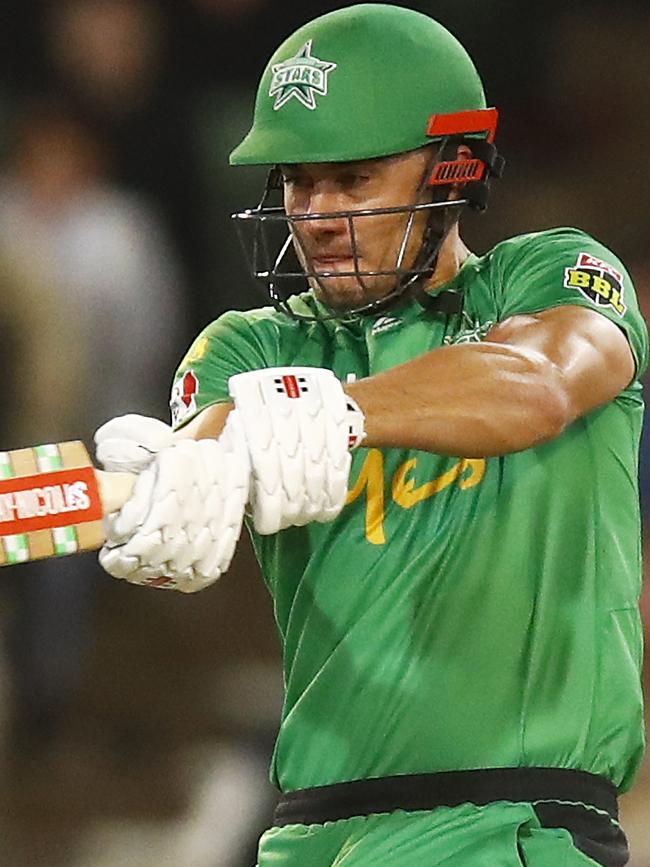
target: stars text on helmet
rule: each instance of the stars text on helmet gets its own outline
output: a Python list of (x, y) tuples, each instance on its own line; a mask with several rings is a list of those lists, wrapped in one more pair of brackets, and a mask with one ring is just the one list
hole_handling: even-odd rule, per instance
[(334, 63), (320, 60), (312, 55), (312, 40), (308, 40), (302, 47), (295, 56), (272, 66), (272, 77), (269, 93), (270, 98), (275, 96), (274, 110), (278, 110), (293, 97), (310, 110), (317, 109), (315, 94), (326, 95), (328, 91), (328, 74), (338, 66)]

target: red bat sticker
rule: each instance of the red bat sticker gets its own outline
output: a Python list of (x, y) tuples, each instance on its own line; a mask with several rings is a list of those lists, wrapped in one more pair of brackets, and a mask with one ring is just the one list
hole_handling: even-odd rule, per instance
[(96, 476), (91, 467), (56, 471), (0, 481), (0, 535), (13, 535), (101, 520), (102, 508)]

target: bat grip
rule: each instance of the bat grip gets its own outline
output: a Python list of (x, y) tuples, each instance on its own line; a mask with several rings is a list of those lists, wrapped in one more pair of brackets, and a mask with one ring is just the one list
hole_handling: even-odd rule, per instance
[(120, 510), (132, 494), (137, 476), (134, 474), (126, 472), (108, 472), (100, 470), (95, 471), (97, 477), (100, 495), (102, 503), (102, 508), (104, 515)]

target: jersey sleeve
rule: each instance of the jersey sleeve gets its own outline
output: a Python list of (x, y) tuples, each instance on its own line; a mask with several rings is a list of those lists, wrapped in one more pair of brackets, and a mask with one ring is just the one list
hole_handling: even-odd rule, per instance
[(231, 376), (241, 372), (272, 366), (268, 343), (261, 339), (246, 314), (234, 310), (223, 315), (205, 328), (197, 337), (182, 360), (175, 374), (170, 403), (172, 426), (176, 430), (184, 426), (202, 410), (211, 405), (230, 401), (228, 386), (228, 381)]
[(566, 305), (575, 305), (595, 310), (616, 324), (626, 335), (635, 359), (638, 377), (645, 369), (648, 362), (648, 336), (646, 324), (640, 312), (632, 280), (624, 265), (609, 249), (585, 233), (575, 229), (563, 228), (522, 236), (504, 243), (500, 252), (501, 320), (517, 314), (531, 313)]

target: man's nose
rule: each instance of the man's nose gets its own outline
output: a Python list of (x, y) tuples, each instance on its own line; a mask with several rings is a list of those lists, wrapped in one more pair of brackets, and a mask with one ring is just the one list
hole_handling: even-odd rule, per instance
[(348, 219), (344, 213), (345, 208), (340, 195), (336, 191), (325, 188), (314, 188), (311, 193), (306, 213), (312, 215), (315, 219), (306, 219), (300, 222), (304, 231), (314, 238), (326, 234), (340, 234), (348, 232)]

